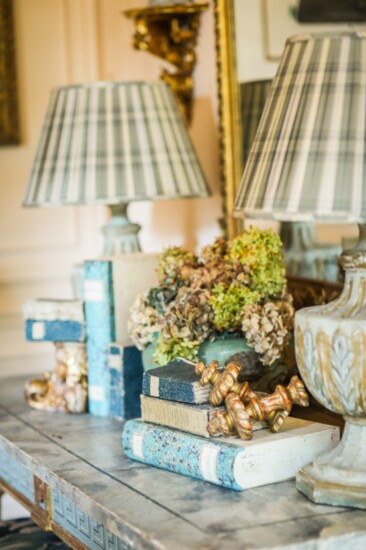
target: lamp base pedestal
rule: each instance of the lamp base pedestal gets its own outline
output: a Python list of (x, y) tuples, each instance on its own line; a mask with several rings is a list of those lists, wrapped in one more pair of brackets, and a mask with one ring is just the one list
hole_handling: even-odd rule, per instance
[(138, 234), (140, 227), (138, 224), (131, 223), (127, 215), (128, 203), (120, 203), (120, 204), (110, 206), (111, 212), (111, 217), (107, 224), (102, 227), (102, 232), (104, 236), (104, 244), (103, 255), (108, 256), (120, 255), (121, 254), (142, 251), (139, 243)]
[(287, 275), (303, 277), (322, 280), (337, 281), (340, 275), (338, 260), (339, 255), (341, 251), (339, 246), (325, 244), (318, 241), (316, 234), (316, 229), (314, 223), (296, 222), (281, 222), (280, 235), (283, 246)]
[(320, 456), (311, 463), (303, 467), (298, 473), (296, 479), (296, 487), (311, 500), (317, 503), (340, 506), (366, 509), (366, 418), (353, 418), (345, 417), (346, 422), (345, 429), (341, 442), (334, 449)]

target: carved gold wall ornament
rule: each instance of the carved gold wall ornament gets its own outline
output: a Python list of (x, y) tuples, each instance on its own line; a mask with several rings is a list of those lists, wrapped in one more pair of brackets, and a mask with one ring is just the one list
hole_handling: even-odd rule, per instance
[(51, 372), (45, 373), (43, 377), (39, 377), (31, 379), (25, 384), (25, 396), (26, 400), (31, 407), (39, 410), (43, 410), (74, 413), (82, 413), (87, 411), (87, 364), (85, 344), (73, 343), (55, 343), (56, 353), (56, 368)]
[(273, 432), (278, 432), (283, 424), (284, 420), (289, 414), (294, 404), (304, 407), (309, 405), (308, 396), (301, 380), (296, 376), (292, 377), (287, 387), (278, 385), (272, 394), (252, 391), (247, 381), (240, 383), (238, 379), (240, 374), (240, 365), (234, 361), (229, 363), (223, 370), (218, 369), (218, 361), (213, 361), (207, 366), (201, 362), (197, 363), (195, 367), (197, 374), (201, 375), (200, 381), (202, 385), (211, 384), (210, 401), (211, 405), (218, 406), (225, 400), (226, 411), (221, 410), (215, 411), (213, 420), (209, 422), (207, 428), (210, 435), (215, 436), (220, 435), (226, 437), (237, 434), (241, 438), (245, 440), (251, 439), (253, 434), (253, 424), (258, 421), (265, 421)]
[(20, 128), (17, 87), (16, 60), (15, 34), (14, 31), (14, 4), (12, 0), (0, 0), (0, 146), (20, 144)]
[(149, 52), (165, 60), (177, 69), (173, 72), (163, 70), (160, 78), (170, 85), (176, 94), (188, 121), (190, 121), (192, 113), (193, 85), (193, 73), (196, 62), (196, 55), (195, 51), (200, 23), (200, 14), (208, 8), (208, 3), (201, 3), (188, 2), (174, 5), (168, 4), (140, 9), (125, 10), (124, 14), (135, 21), (135, 33), (133, 39), (133, 45), (135, 49)]

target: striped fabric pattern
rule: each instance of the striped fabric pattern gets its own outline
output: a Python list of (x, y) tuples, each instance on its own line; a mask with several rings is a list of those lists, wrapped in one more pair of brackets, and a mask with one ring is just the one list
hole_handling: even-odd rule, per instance
[(297, 35), (287, 40), (278, 70), (271, 88), (243, 176), (233, 214), (290, 221), (332, 221), (345, 223), (366, 221), (366, 215), (366, 34), (353, 32)]
[(272, 80), (257, 80), (257, 81), (240, 82), (240, 107), (242, 135), (242, 155), (243, 167), (244, 167), (248, 159), (251, 147), (255, 137), (263, 111), (268, 94), (271, 86)]
[(101, 82), (88, 85), (75, 85), (59, 87), (52, 92), (26, 191), (24, 201), (24, 206), (46, 206), (92, 204), (105, 204), (112, 205), (121, 202), (206, 196), (210, 194), (195, 151), (171, 88), (163, 82)]

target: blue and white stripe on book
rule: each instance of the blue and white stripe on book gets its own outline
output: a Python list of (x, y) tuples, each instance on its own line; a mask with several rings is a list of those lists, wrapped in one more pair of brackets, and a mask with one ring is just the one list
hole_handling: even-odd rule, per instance
[(84, 290), (88, 363), (88, 383), (89, 413), (99, 416), (109, 416), (110, 391), (108, 356), (108, 345), (115, 340), (114, 302), (112, 270), (112, 264), (110, 260), (103, 259), (99, 260), (87, 260), (84, 265)]
[(339, 441), (339, 427), (287, 417), (280, 433), (274, 434), (268, 429), (258, 430), (252, 441), (244, 441), (237, 437), (210, 440), (169, 428), (137, 420), (130, 420), (125, 423), (122, 433), (122, 448), (129, 458), (170, 471), (235, 490), (242, 490), (285, 480), (294, 477), (300, 468), (311, 461), (319, 454), (333, 448)]
[(109, 364), (110, 386), (110, 416), (126, 419), (135, 418), (141, 415), (140, 396), (142, 389), (142, 381), (143, 369), (141, 353), (134, 345), (121, 345), (117, 343), (113, 343), (109, 345)]
[(64, 320), (56, 320), (52, 321), (48, 320), (42, 320), (27, 319), (25, 322), (25, 336), (27, 341), (40, 341), (63, 342), (85, 342), (85, 324), (78, 321)]

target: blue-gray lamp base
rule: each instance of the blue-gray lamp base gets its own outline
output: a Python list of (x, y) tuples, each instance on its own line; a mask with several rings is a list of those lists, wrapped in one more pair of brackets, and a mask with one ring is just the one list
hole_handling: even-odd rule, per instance
[(102, 227), (102, 232), (104, 236), (104, 243), (103, 256), (112, 256), (126, 253), (142, 251), (139, 243), (138, 234), (140, 227), (138, 224), (131, 223), (127, 215), (128, 203), (120, 203), (120, 204), (110, 206), (111, 212), (111, 217), (107, 224)]

